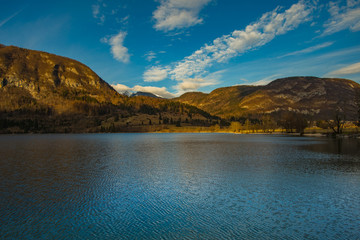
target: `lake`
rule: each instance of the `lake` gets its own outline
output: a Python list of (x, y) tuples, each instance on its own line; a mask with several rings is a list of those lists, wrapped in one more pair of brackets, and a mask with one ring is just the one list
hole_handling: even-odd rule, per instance
[(360, 140), (348, 139), (337, 139), (262, 135), (209, 134), (90, 134), (68, 135), (0, 135), (0, 239), (7, 239), (298, 239), (360, 239)]

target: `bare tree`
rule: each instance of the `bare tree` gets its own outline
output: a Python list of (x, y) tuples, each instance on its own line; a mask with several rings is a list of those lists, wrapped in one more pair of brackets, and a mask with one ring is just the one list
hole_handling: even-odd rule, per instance
[(334, 119), (332, 120), (328, 120), (327, 123), (329, 127), (329, 128), (333, 130), (334, 134), (340, 134), (342, 133), (346, 118), (344, 113), (341, 109), (337, 108), (339, 109), (335, 112)]

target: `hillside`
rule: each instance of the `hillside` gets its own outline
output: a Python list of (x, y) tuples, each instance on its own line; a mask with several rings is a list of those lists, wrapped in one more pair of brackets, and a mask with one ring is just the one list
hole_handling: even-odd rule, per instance
[(43, 52), (30, 50), (11, 46), (6, 47), (2, 46), (0, 49), (0, 91), (1, 97), (0, 110), (5, 110), (9, 111), (21, 108), (33, 108), (50, 107), (59, 113), (73, 111), (77, 112), (74, 106), (77, 102), (102, 103), (115, 103), (119, 100), (120, 96), (114, 89), (89, 68), (81, 63), (71, 59)]
[(262, 88), (257, 86), (234, 86), (230, 87), (219, 88), (214, 90), (209, 94), (198, 92), (189, 92), (184, 94), (175, 100), (195, 106), (214, 115), (221, 116), (225, 117), (229, 115), (234, 115), (234, 113), (242, 111), (241, 107), (239, 106), (239, 102), (245, 97)]
[(315, 119), (331, 119), (336, 111), (340, 110), (346, 114), (348, 119), (355, 119), (357, 114), (357, 107), (355, 101), (356, 96), (360, 90), (360, 85), (353, 81), (345, 79), (306, 77), (290, 77), (288, 78), (278, 79), (265, 86), (236, 86), (217, 89), (208, 94), (200, 93), (186, 93), (176, 99), (181, 102), (191, 104), (212, 114), (227, 118), (234, 116), (239, 117), (246, 116), (250, 114), (261, 114), (263, 113), (276, 114), (286, 111), (290, 111), (304, 114), (312, 117)]
[(0, 45), (0, 133), (45, 132), (113, 132), (136, 131), (155, 131), (172, 125), (199, 126), (210, 125), (213, 117), (209, 114), (193, 106), (165, 99), (156, 98), (148, 96), (138, 96), (130, 97), (120, 94), (88, 67), (78, 61), (48, 53), (11, 46)]

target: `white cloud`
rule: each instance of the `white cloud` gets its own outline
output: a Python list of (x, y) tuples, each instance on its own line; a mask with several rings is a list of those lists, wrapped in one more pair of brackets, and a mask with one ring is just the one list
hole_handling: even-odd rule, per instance
[(360, 3), (359, 2), (358, 0), (347, 0), (347, 5), (350, 7), (352, 7)]
[(92, 5), (92, 16), (97, 20), (99, 25), (103, 25), (106, 19), (109, 22), (115, 22), (120, 24), (124, 26), (128, 25), (129, 21), (130, 15), (122, 16), (122, 11), (120, 10), (126, 7), (122, 5), (121, 1), (107, 1), (101, 0), (97, 0), (95, 4)]
[(140, 91), (145, 92), (149, 92), (164, 98), (172, 98), (175, 96), (172, 93), (168, 92), (166, 88), (165, 87), (161, 87), (145, 86), (141, 86), (137, 85), (133, 87), (133, 91), (137, 92)]
[(339, 69), (331, 72), (326, 75), (329, 75), (337, 76), (342, 75), (348, 75), (353, 74), (360, 73), (360, 62), (353, 64)]
[(100, 12), (100, 5), (98, 4), (94, 4), (96, 5), (92, 5), (92, 13), (94, 18), (99, 20), (100, 21), (99, 24), (103, 24), (105, 21), (105, 15)]
[(118, 22), (124, 25), (128, 25), (129, 23), (130, 15), (128, 15), (124, 17), (119, 20), (117, 17)]
[(120, 31), (117, 35), (115, 35), (110, 38), (103, 38), (102, 41), (109, 44), (111, 47), (111, 51), (114, 58), (119, 61), (124, 63), (128, 63), (130, 60), (130, 55), (128, 52), (128, 48), (124, 47), (123, 44), (125, 38), (127, 34), (127, 32)]
[(100, 5), (93, 5), (92, 8), (92, 13), (94, 18), (97, 18), (99, 13), (100, 13)]
[(320, 44), (310, 47), (297, 51), (286, 54), (282, 56), (278, 57), (279, 58), (290, 56), (299, 55), (307, 53), (310, 53), (332, 45), (335, 42), (327, 42)]
[(202, 73), (206, 68), (210, 67), (215, 63), (223, 63), (247, 51), (252, 50), (264, 45), (272, 40), (277, 35), (283, 34), (297, 27), (301, 23), (309, 20), (309, 16), (311, 12), (310, 7), (300, 1), (299, 3), (295, 4), (289, 9), (282, 13), (278, 13), (278, 8), (271, 12), (266, 13), (256, 22), (247, 26), (244, 30), (235, 30), (229, 35), (225, 35), (214, 40), (212, 44), (203, 46), (200, 50), (196, 51), (191, 55), (179, 62), (171, 73), (173, 74), (175, 79), (186, 79), (192, 75)]
[(120, 93), (131, 92), (147, 92), (152, 93), (160, 97), (167, 98), (171, 98), (175, 97), (175, 95), (167, 91), (168, 90), (164, 87), (143, 86), (141, 86), (137, 85), (133, 87), (132, 88), (122, 84), (115, 84), (117, 85), (112, 85), (113, 88)]
[(332, 17), (324, 24), (325, 29), (322, 36), (329, 35), (349, 28), (352, 32), (360, 31), (360, 0), (348, 0), (346, 6), (339, 6), (339, 2), (330, 2), (328, 11)]
[(175, 95), (180, 95), (186, 92), (191, 91), (195, 91), (202, 87), (204, 87), (216, 85), (220, 83), (220, 79), (222, 78), (223, 73), (224, 73), (228, 70), (222, 70), (207, 74), (204, 78), (191, 78), (185, 79), (181, 81), (175, 86), (172, 88), (177, 91)]
[(145, 54), (146, 59), (149, 63), (150, 62), (154, 59), (156, 58), (156, 53), (152, 51), (149, 51), (149, 52)]
[(204, 79), (198, 78), (190, 78), (183, 81), (176, 86), (176, 89), (180, 92), (178, 93), (184, 92), (197, 90), (198, 88), (208, 86), (217, 84), (216, 83), (216, 81), (209, 81)]
[(163, 54), (167, 52), (165, 51), (160, 51), (156, 52), (152, 51), (147, 52), (144, 56), (145, 58), (148, 62), (152, 62), (155, 58), (156, 59), (159, 54)]
[(160, 0), (160, 5), (153, 13), (153, 19), (157, 22), (154, 26), (155, 29), (167, 32), (177, 29), (187, 28), (202, 23), (203, 19), (198, 16), (201, 9), (212, 0)]
[[(213, 80), (207, 78), (208, 74), (207, 69), (211, 67), (215, 64), (224, 63), (230, 59), (252, 50), (257, 49), (262, 46), (273, 40), (276, 36), (284, 34), (296, 28), (302, 23), (307, 22), (311, 19), (310, 15), (315, 7), (308, 2), (300, 1), (294, 4), (288, 9), (284, 11), (279, 7), (272, 11), (264, 14), (259, 20), (249, 25), (243, 30), (234, 30), (231, 34), (222, 36), (216, 39), (210, 44), (206, 44), (189, 56), (167, 67), (170, 78), (179, 82), (174, 88), (180, 91), (185, 90), (195, 90), (201, 87), (214, 84)], [(203, 78), (203, 82), (198, 80)]]
[(156, 82), (161, 81), (167, 78), (168, 74), (168, 70), (164, 68), (160, 67), (152, 67), (143, 74), (144, 81), (147, 82)]
[(117, 84), (115, 85), (111, 85), (114, 89), (120, 93), (125, 93), (123, 92), (131, 91), (131, 88), (125, 85), (121, 84)]

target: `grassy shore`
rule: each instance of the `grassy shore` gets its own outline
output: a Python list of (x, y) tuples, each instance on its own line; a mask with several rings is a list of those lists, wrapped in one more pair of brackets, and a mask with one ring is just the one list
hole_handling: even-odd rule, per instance
[[(146, 132), (175, 133), (223, 133), (246, 134), (283, 134), (296, 135), (300, 135), (300, 133), (292, 132), (288, 132), (284, 129), (279, 128), (271, 130), (265, 130), (260, 129), (256, 130), (241, 130), (235, 131), (226, 127), (218, 127), (214, 126), (208, 127), (200, 127), (192, 126), (176, 127), (171, 125), (169, 126), (158, 127), (154, 126), (152, 130)], [(303, 136), (332, 136), (334, 132), (330, 129), (323, 129), (315, 127), (310, 128), (306, 128), (304, 131)], [(344, 128), (341, 134), (337, 134), (338, 136), (349, 137), (356, 137), (360, 138), (360, 127), (351, 127), (349, 128)]]

